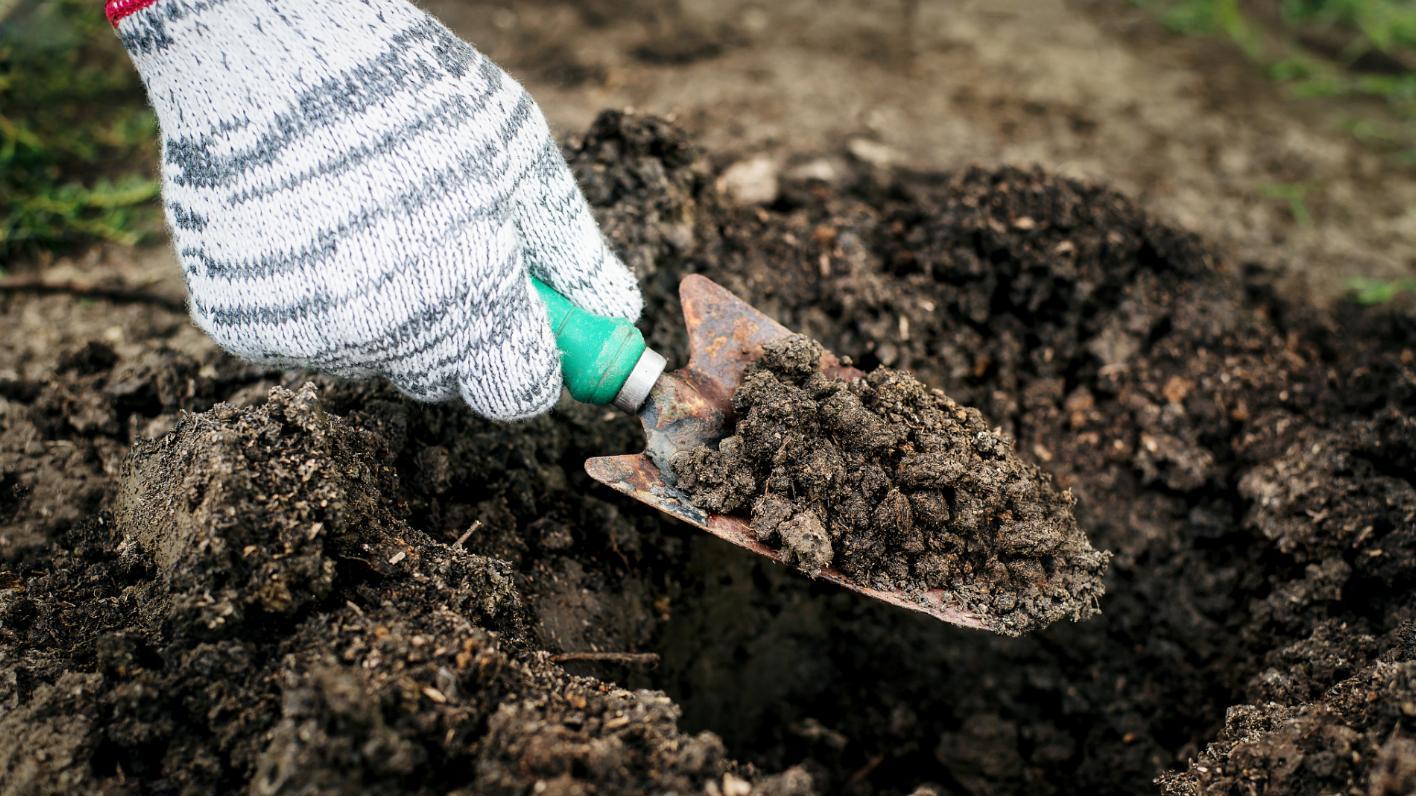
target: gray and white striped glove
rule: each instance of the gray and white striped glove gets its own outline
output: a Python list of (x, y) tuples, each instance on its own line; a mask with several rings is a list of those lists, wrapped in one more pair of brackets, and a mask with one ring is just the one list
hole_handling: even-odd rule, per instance
[(529, 274), (540, 278), (584, 309), (635, 320), (643, 304), (634, 276), (608, 248), (536, 105), (520, 85), (438, 22), (403, 0), (107, 0), (106, 10), (144, 81), (162, 130), (164, 202), (197, 323), (227, 350), (257, 361), (316, 369), (347, 377), (385, 376), (409, 396), (434, 402), (461, 396), (478, 414), (506, 421), (549, 410), (561, 391), (559, 358), (542, 304), (531, 289)]

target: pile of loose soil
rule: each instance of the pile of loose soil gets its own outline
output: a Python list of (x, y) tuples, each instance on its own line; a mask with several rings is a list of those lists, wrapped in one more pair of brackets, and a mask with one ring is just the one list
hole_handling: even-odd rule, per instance
[(534, 782), (589, 780), (610, 791), (651, 786), (686, 792), (733, 774), (716, 737), (679, 734), (670, 700), (569, 675), (523, 641), (526, 608), (507, 563), (437, 542), (410, 527), (381, 437), (324, 411), (313, 384), (294, 392), (276, 386), (259, 407), (224, 406), (180, 418), (171, 434), (137, 443), (115, 483), (114, 534), (103, 533), (107, 522), (66, 537), (43, 573), (31, 573), (0, 607), (6, 642), (7, 705), (0, 727), (6, 738), (27, 740), (0, 751), (0, 772), (8, 792), (72, 792), (132, 780), (159, 789), (214, 791), (247, 787), (260, 792), (438, 791), (475, 786), (477, 792), (522, 793)]
[(680, 485), (700, 507), (716, 513), (750, 512), (752, 529), (759, 540), (777, 546), (786, 562), (814, 577), (830, 565), (860, 584), (907, 594), (943, 589), (946, 602), (981, 618), (996, 632), (1017, 636), (1067, 617), (1077, 621), (1096, 614), (1108, 555), (1092, 549), (1072, 514), (1073, 499), (1035, 466), (1020, 459), (1008, 438), (993, 431), (977, 410), (961, 406), (938, 390), (930, 390), (908, 373), (882, 367), (853, 382), (820, 373), (821, 346), (810, 338), (794, 335), (766, 344), (762, 358), (749, 366), (731, 400), (738, 419), (731, 434), (717, 445), (678, 453), (672, 465)]
[[(1413, 749), (1405, 739), (1416, 668), (1416, 323), (1407, 309), (1345, 309), (1335, 318), (1274, 299), (1261, 271), (1228, 263), (1115, 193), (1035, 171), (968, 169), (941, 176), (848, 169), (836, 181), (787, 177), (770, 207), (735, 208), (717, 194), (707, 162), (670, 124), (607, 113), (567, 153), (610, 235), (643, 277), (655, 347), (683, 351), (675, 288), (682, 274), (698, 270), (835, 351), (859, 352), (860, 366), (906, 369), (989, 418), (1076, 497), (1075, 515), (1098, 547), (1114, 551), (1100, 616), (1011, 639), (955, 628), (813, 581), (630, 504), (582, 474), (582, 459), (642, 445), (636, 422), (578, 405), (515, 427), (483, 423), (458, 406), (418, 406), (378, 384), (301, 386), (305, 378), (249, 368), (191, 343), (189, 321), (170, 310), (5, 294), (0, 301), (0, 533), (0, 738), (0, 791), (255, 790), (531, 792), (892, 793), (1137, 793), (1161, 785), (1171, 791), (1411, 792)], [(657, 654), (657, 669), (626, 662)]]
[[(641, 184), (638, 194), (615, 191), (604, 215), (625, 226), (640, 214), (694, 219), (693, 232), (661, 247), (650, 291), (671, 308), (674, 276), (661, 264), (681, 260), (832, 350), (858, 354), (858, 366), (908, 369), (965, 405), (976, 406), (1077, 497), (1076, 515), (1096, 546), (1114, 551), (1100, 617), (1015, 639), (965, 637), (930, 620), (859, 601), (702, 542), (682, 580), (686, 596), (658, 644), (665, 656), (659, 682), (683, 704), (687, 726), (713, 728), (734, 754), (768, 767), (807, 762), (830, 789), (909, 791), (923, 782), (946, 792), (1131, 793), (1150, 790), (1157, 775), (1171, 769), (1175, 789), (1197, 786), (1204, 749), (1224, 737), (1225, 715), (1245, 704), (1303, 706), (1369, 668), (1412, 662), (1408, 633), (1416, 559), (1416, 427), (1416, 326), (1410, 306), (1340, 307), (1335, 317), (1275, 297), (1266, 269), (1218, 257), (1193, 235), (1154, 218), (1117, 193), (1034, 170), (967, 168), (948, 174), (881, 173), (864, 164), (828, 180), (809, 154), (787, 164), (778, 199), (766, 207), (726, 208), (683, 162), (681, 138), (650, 135), (655, 128), (631, 117), (605, 116), (571, 154), (579, 175), (593, 186), (602, 172)], [(1323, 732), (1355, 733), (1369, 750), (1388, 744), (1409, 689), (1398, 679), (1374, 698), (1384, 710), (1322, 715)], [(1411, 787), (1377, 773), (1398, 770), (1399, 743), (1384, 755), (1354, 755), (1324, 776), (1381, 794)], [(1249, 772), (1292, 770), (1294, 746), (1270, 735), (1250, 745)], [(675, 315), (649, 313), (656, 341), (681, 339)], [(1316, 747), (1317, 725), (1300, 731)]]

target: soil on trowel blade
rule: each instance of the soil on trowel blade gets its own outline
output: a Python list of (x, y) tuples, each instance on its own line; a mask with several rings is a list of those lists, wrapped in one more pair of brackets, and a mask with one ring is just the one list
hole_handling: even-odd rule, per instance
[(551, 416), (509, 426), (483, 422), (461, 407), (415, 405), (384, 384), (341, 384), (250, 368), (217, 353), (184, 316), (161, 307), (2, 293), (0, 297), (0, 793), (155, 792), (767, 793), (1089, 793), (1212, 792), (1407, 794), (1416, 789), (1409, 706), (1416, 702), (1416, 326), (1408, 307), (1342, 308), (1336, 317), (1273, 299), (1263, 271), (1227, 261), (1112, 191), (1034, 171), (1000, 168), (918, 176), (806, 155), (786, 163), (770, 205), (735, 207), (716, 192), (713, 167), (666, 121), (610, 112), (568, 146), (568, 158), (614, 245), (641, 275), (655, 348), (684, 351), (675, 290), (684, 273), (701, 272), (832, 350), (856, 353), (860, 367), (905, 369), (988, 418), (1076, 498), (1075, 514), (1097, 547), (1113, 551), (1100, 616), (1008, 639), (949, 626), (801, 576), (629, 502), (582, 473), (585, 457), (640, 450), (638, 423), (567, 402)]
[(731, 400), (738, 419), (732, 432), (717, 445), (677, 454), (672, 464), (678, 483), (700, 507), (716, 513), (750, 512), (753, 534), (780, 549), (783, 560), (813, 577), (830, 565), (858, 583), (905, 594), (943, 589), (946, 602), (979, 617), (995, 632), (1018, 636), (1064, 618), (1083, 619), (1096, 614), (1108, 555), (1092, 550), (1072, 513), (1073, 499), (1035, 466), (1021, 460), (1008, 439), (992, 430), (977, 410), (960, 406), (938, 390), (930, 390), (908, 373), (881, 367), (855, 382), (825, 376), (819, 369), (822, 347), (809, 338), (795, 334), (766, 344), (762, 357), (748, 367)]

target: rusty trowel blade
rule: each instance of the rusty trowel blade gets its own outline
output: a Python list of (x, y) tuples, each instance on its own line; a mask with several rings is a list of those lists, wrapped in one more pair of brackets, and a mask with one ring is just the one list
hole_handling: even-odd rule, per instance
[[(681, 281), (680, 294), (689, 342), (689, 364), (682, 372), (693, 374), (702, 381), (695, 382), (706, 398), (726, 408), (748, 364), (759, 358), (766, 343), (793, 334), (788, 329), (711, 280), (700, 275), (689, 275)], [(822, 357), (822, 369), (829, 375), (849, 379), (861, 377), (860, 371), (842, 365), (834, 354), (827, 352)]]
[[(685, 367), (661, 377), (639, 415), (646, 431), (646, 449), (644, 453), (592, 458), (585, 462), (586, 471), (595, 479), (677, 519), (704, 530), (724, 540), (781, 563), (779, 552), (757, 540), (747, 523), (736, 516), (710, 514), (692, 505), (687, 495), (675, 487), (670, 463), (673, 453), (716, 442), (725, 436), (733, 421), (731, 398), (748, 364), (760, 357), (765, 343), (792, 334), (789, 330), (704, 276), (689, 275), (680, 284), (680, 296), (689, 338), (689, 362)], [(850, 579), (832, 568), (819, 573), (820, 578), (897, 606), (919, 611), (953, 624), (985, 629), (983, 619), (947, 601), (943, 589), (910, 594), (877, 589)], [(822, 356), (822, 368), (828, 375), (850, 379), (863, 375), (828, 352)]]

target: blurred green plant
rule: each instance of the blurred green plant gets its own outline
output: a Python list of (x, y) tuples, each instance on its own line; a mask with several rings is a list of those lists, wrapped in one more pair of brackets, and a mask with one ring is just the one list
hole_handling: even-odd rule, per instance
[(1416, 162), (1416, 45), (1416, 2), (1409, 0), (1143, 0), (1133, 1), (1154, 13), (1168, 29), (1185, 35), (1222, 35), (1296, 98), (1341, 97), (1373, 99), (1387, 109), (1387, 114), (1344, 115), (1339, 125), (1363, 142), (1393, 152), (1401, 161)]
[(159, 228), (158, 183), (152, 174), (156, 161), (156, 122), (144, 99), (141, 85), (96, 0), (0, 0), (0, 259), (101, 240), (135, 243)]
[(1416, 279), (1408, 279), (1386, 280), (1367, 278), (1358, 278), (1348, 281), (1348, 287), (1352, 294), (1354, 300), (1361, 304), (1368, 305), (1375, 305), (1389, 302), (1405, 292), (1416, 292)]
[(1263, 198), (1280, 201), (1286, 205), (1290, 215), (1295, 223), (1301, 227), (1312, 227), (1312, 216), (1307, 203), (1307, 197), (1311, 187), (1302, 183), (1266, 183), (1256, 186), (1257, 193)]
[(1354, 36), (1350, 42), (1348, 55), (1355, 58), (1369, 48), (1388, 53), (1403, 48), (1416, 48), (1416, 7), (1408, 0), (1283, 0), (1282, 11), (1286, 19), (1298, 24), (1315, 24), (1327, 27), (1343, 27), (1360, 35)]

